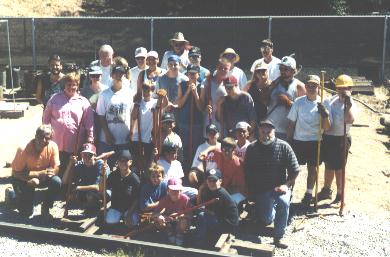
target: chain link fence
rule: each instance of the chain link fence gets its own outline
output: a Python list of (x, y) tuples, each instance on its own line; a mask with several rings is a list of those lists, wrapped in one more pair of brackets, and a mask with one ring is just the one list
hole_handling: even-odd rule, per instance
[[(106, 43), (112, 45), (116, 55), (124, 56), (132, 67), (136, 64), (133, 55), (135, 48), (141, 46), (158, 51), (161, 57), (169, 47), (169, 40), (175, 31), (182, 31), (191, 44), (202, 48), (202, 64), (213, 70), (219, 55), (226, 47), (233, 47), (242, 59), (237, 65), (246, 71), (250, 78), (249, 70), (253, 61), (261, 57), (259, 44), (261, 40), (270, 37), (274, 43), (274, 55), (280, 58), (295, 53), (296, 61), (304, 67), (298, 77), (311, 73), (317, 73), (324, 68), (332, 78), (341, 73), (364, 76), (379, 84), (390, 76), (390, 54), (386, 54), (389, 44), (388, 17), (384, 16), (277, 16), (273, 17), (161, 17), (97, 18), (93, 17), (61, 18), (5, 18), (9, 21), (12, 59), (13, 65), (22, 67), (22, 70), (34, 71), (46, 68), (48, 55), (58, 53), (65, 62), (76, 63), (80, 67), (86, 66), (97, 57), (97, 51), (102, 44)], [(8, 50), (6, 29), (0, 25), (0, 70), (8, 63)], [(25, 81), (24, 86), (29, 87), (29, 83)]]

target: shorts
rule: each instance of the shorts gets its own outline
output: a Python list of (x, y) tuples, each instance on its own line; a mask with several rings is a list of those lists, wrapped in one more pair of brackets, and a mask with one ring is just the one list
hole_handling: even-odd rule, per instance
[[(327, 168), (333, 170), (337, 170), (342, 169), (344, 165), (343, 161), (343, 136), (342, 136), (323, 135), (323, 139), (321, 151), (322, 158)], [(347, 160), (349, 150), (351, 146), (351, 136), (347, 135), (346, 140), (346, 147), (345, 160)]]
[[(316, 141), (305, 141), (293, 140), (292, 145), (292, 147), (295, 153), (297, 158), (300, 165), (304, 165), (307, 164), (311, 166), (315, 166), (317, 163), (317, 156), (318, 142)], [(321, 158), (320, 160), (320, 164), (322, 163)]]

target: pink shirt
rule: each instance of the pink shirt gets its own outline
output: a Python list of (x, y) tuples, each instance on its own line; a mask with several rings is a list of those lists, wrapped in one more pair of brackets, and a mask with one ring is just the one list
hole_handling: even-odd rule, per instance
[[(77, 94), (71, 98), (69, 98), (62, 92), (52, 96), (48, 102), (43, 114), (43, 124), (51, 124), (54, 132), (53, 141), (58, 145), (59, 151), (63, 151), (71, 153), (75, 150), (76, 141), (79, 148), (84, 143), (85, 143), (89, 137), (93, 139), (93, 111), (88, 100), (84, 97)], [(80, 127), (79, 135), (77, 139), (77, 134)], [(81, 120), (83, 116), (83, 122)]]
[(180, 193), (180, 197), (177, 201), (173, 202), (170, 198), (168, 194), (160, 200), (154, 211), (159, 212), (165, 208), (163, 215), (169, 215), (186, 209), (191, 207), (191, 205), (190, 201), (188, 197), (182, 193)]

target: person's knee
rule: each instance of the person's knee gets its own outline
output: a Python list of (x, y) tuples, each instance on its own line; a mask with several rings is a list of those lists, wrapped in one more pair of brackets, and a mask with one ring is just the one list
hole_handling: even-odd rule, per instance
[(52, 178), (51, 176), (49, 183), (49, 187), (53, 190), (60, 190), (62, 183), (61, 178), (58, 176), (53, 176)]

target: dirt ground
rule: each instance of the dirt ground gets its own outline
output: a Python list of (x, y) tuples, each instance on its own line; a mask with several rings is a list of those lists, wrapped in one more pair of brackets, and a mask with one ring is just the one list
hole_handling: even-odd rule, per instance
[[(380, 216), (390, 218), (390, 177), (385, 175), (390, 173), (390, 136), (379, 123), (379, 115), (371, 111), (358, 102), (357, 104), (359, 110), (355, 125), (351, 128), (352, 142), (351, 153), (347, 164), (346, 199), (346, 211), (352, 210), (366, 213), (373, 217)], [(11, 169), (5, 167), (7, 163), (11, 163), (18, 145), (25, 145), (34, 135), (35, 130), (41, 121), (42, 107), (38, 106), (31, 106), (26, 112), (24, 118), (14, 119), (0, 119), (1, 134), (0, 147), (0, 177), (4, 177), (9, 176)], [(301, 167), (301, 173), (298, 177), (294, 193), (294, 202), (299, 202), (304, 193), (305, 189), (307, 172), (305, 167)], [(377, 96), (356, 96), (370, 103), (375, 107), (380, 107), (376, 104), (380, 98), (388, 98), (383, 90), (377, 91)], [(4, 200), (4, 187), (8, 185), (0, 185), (0, 201)], [(322, 185), (323, 171), (324, 167), (321, 165), (320, 174), (320, 186)]]

